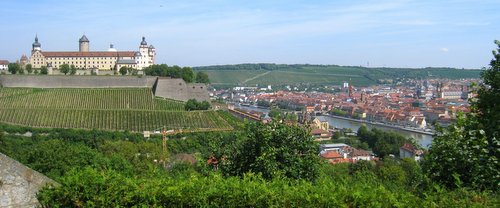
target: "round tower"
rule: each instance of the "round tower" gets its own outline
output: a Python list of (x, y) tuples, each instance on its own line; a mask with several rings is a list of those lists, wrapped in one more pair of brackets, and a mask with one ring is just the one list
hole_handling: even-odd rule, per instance
[(84, 35), (79, 39), (79, 52), (88, 52), (89, 50), (89, 42), (88, 38)]

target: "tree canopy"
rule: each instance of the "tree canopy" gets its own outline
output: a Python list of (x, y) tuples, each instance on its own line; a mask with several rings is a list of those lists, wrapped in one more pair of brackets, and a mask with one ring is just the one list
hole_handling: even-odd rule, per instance
[(307, 130), (295, 125), (288, 125), (275, 122), (268, 124), (254, 122), (247, 124), (244, 136), (227, 157), (222, 167), (223, 173), (228, 175), (241, 176), (249, 172), (261, 174), (263, 178), (268, 179), (283, 177), (298, 179), (314, 180), (318, 175), (319, 158), (317, 154), (318, 148), (312, 137)]
[(189, 111), (196, 110), (208, 110), (210, 107), (210, 103), (207, 101), (202, 101), (198, 102), (196, 99), (190, 99), (186, 102), (185, 106), (185, 110)]
[(9, 63), (8, 66), (8, 70), (11, 74), (15, 74), (19, 72), (20, 72), (21, 66), (20, 68), (19, 64), (15, 63)]
[(209, 84), (210, 82), (209, 78), (207, 73), (200, 71), (196, 73), (196, 77), (195, 79), (196, 83), (202, 83)]
[(61, 65), (60, 65), (59, 69), (61, 73), (64, 73), (65, 75), (70, 72), (70, 66), (67, 64), (63, 64)]
[(42, 66), (40, 69), (40, 74), (45, 75), (49, 74), (48, 73), (48, 68), (46, 66)]
[(438, 133), (433, 140), (432, 145), (429, 150), (429, 154), (424, 157), (424, 168), (431, 179), (435, 180), (449, 187), (455, 187), (466, 186), (481, 189), (500, 190), (500, 162), (498, 158), (500, 155), (500, 124), (499, 120), (500, 114), (500, 41), (495, 41), (498, 47), (497, 51), (493, 51), (494, 58), (490, 63), (490, 67), (481, 74), (483, 82), (477, 91), (477, 98), (471, 100), (471, 113), (459, 115), (455, 123), (445, 128), (438, 128)]
[(180, 67), (175, 65), (173, 66), (169, 66), (165, 64), (161, 64), (159, 65), (155, 64), (148, 67), (144, 68), (144, 72), (146, 75), (155, 76), (168, 77), (177, 78), (181, 78), (185, 81), (189, 83), (196, 81), (195, 80), (195, 75), (193, 71), (190, 67)]

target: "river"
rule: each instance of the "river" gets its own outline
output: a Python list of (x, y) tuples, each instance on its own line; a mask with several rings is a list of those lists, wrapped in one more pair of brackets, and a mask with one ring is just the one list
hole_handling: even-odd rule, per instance
[[(431, 135), (414, 132), (380, 126), (372, 124), (364, 123), (337, 118), (333, 117), (325, 116), (316, 116), (322, 118), (328, 121), (331, 127), (340, 128), (349, 128), (356, 132), (361, 125), (366, 125), (368, 129), (376, 128), (388, 131), (393, 131), (407, 137), (413, 138), (417, 140), (423, 148), (428, 148), (432, 141), (432, 137)], [(265, 113), (269, 113), (269, 109), (259, 108), (252, 106), (240, 106), (237, 104), (235, 104), (237, 108), (240, 108), (246, 110), (251, 110)]]
[(353, 121), (337, 118), (326, 116), (318, 116), (316, 117), (323, 118), (327, 121), (328, 121), (331, 127), (342, 128), (348, 128), (354, 130), (352, 131), (357, 131), (360, 126), (362, 125), (366, 125), (368, 129), (376, 128), (388, 131), (393, 131), (406, 137), (410, 137), (416, 139), (420, 144), (423, 147), (427, 148), (432, 142), (432, 136), (427, 134), (418, 133), (399, 129), (396, 129), (380, 126), (367, 123), (362, 123), (355, 121)]

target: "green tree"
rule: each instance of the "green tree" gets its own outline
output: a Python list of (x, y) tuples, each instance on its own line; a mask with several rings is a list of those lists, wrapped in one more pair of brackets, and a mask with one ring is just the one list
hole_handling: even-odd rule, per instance
[(246, 173), (251, 172), (261, 174), (266, 179), (270, 179), (278, 177), (285, 177), (299, 179), (313, 180), (318, 176), (319, 164), (319, 158), (317, 154), (318, 148), (312, 137), (307, 130), (295, 125), (289, 125), (273, 122), (266, 124), (255, 122), (249, 122), (246, 126), (245, 134), (229, 155), (222, 167), (223, 174), (241, 176)]
[(40, 69), (40, 74), (45, 75), (49, 74), (48, 73), (48, 68), (46, 66), (42, 66)]
[(70, 68), (70, 75), (75, 75), (77, 71), (76, 67), (73, 65), (71, 65)]
[(268, 113), (268, 116), (274, 119), (279, 119), (281, 115), (281, 111), (280, 110), (276, 108), (272, 108)]
[(128, 71), (127, 67), (126, 66), (122, 66), (119, 70), (119, 73), (122, 75), (126, 75)]
[(207, 101), (202, 101), (199, 106), (199, 110), (208, 110), (210, 107), (211, 106), (209, 102)]
[(204, 83), (209, 84), (210, 82), (208, 74), (204, 73), (206, 72), (200, 71), (196, 73), (196, 83)]
[(129, 74), (133, 75), (137, 75), (138, 74), (138, 70), (134, 68), (130, 67), (127, 67), (127, 70)]
[(287, 113), (285, 116), (285, 121), (295, 123), (298, 121), (298, 116), (294, 113)]
[(28, 152), (27, 158), (27, 162), (30, 167), (37, 170), (54, 179), (58, 178), (75, 167), (80, 167), (89, 166), (102, 168), (109, 164), (101, 154), (94, 150), (84, 145), (73, 145), (60, 139), (53, 139), (51, 140), (43, 141), (36, 145), (32, 150)]
[(210, 103), (207, 101), (198, 102), (196, 99), (190, 99), (186, 102), (185, 106), (185, 110), (189, 111), (196, 110), (208, 110), (210, 107)]
[(183, 80), (189, 83), (193, 82), (195, 78), (195, 76), (191, 68), (189, 67), (182, 67), (181, 71), (181, 75)]
[(60, 65), (59, 69), (61, 73), (64, 73), (65, 75), (70, 72), (70, 66), (67, 64), (63, 64), (61, 65)]
[[(500, 41), (496, 40), (495, 43), (498, 47), (498, 49), (493, 51), (494, 60), (493, 58), (490, 63), (490, 68), (482, 72), (481, 76), (484, 82), (479, 87), (477, 99), (472, 108), (474, 112), (480, 117), (479, 121), (482, 129), (484, 129), (488, 142), (491, 146), (488, 147), (491, 156), (495, 155), (495, 151), (490, 150), (497, 150), (499, 142), (500, 136), (500, 102)], [(498, 150), (496, 154), (498, 157)]]
[(27, 64), (25, 68), (26, 68), (26, 70), (30, 75), (33, 71), (33, 69), (31, 64)]
[(15, 63), (9, 63), (8, 66), (8, 70), (11, 74), (15, 74), (19, 72), (20, 71), (20, 67), (19, 64)]
[(199, 109), (198, 108), (198, 102), (194, 99), (190, 99), (186, 102), (185, 106), (185, 110), (190, 111)]
[(428, 154), (424, 158), (424, 170), (430, 178), (443, 184), (449, 187), (466, 186), (481, 189), (500, 190), (500, 162), (498, 158), (500, 155), (500, 123), (499, 123), (500, 111), (500, 41), (494, 41), (498, 47), (497, 51), (493, 51), (494, 58), (490, 63), (490, 67), (481, 74), (484, 83), (479, 86), (477, 100), (472, 99), (471, 106), (471, 113), (465, 115), (459, 114), (455, 123), (445, 128), (438, 128), (438, 134), (434, 138)]

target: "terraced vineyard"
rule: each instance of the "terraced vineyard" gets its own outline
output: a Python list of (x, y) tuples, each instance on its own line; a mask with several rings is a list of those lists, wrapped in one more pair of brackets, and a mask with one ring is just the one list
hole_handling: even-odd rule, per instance
[(197, 111), (189, 112), (184, 110), (184, 102), (155, 98), (150, 88), (112, 89), (37, 89), (15, 88), (0, 88), (0, 122), (37, 127), (74, 128), (139, 131), (152, 130), (165, 126), (171, 129), (182, 129), (192, 131), (223, 130), (233, 129), (216, 111)]

